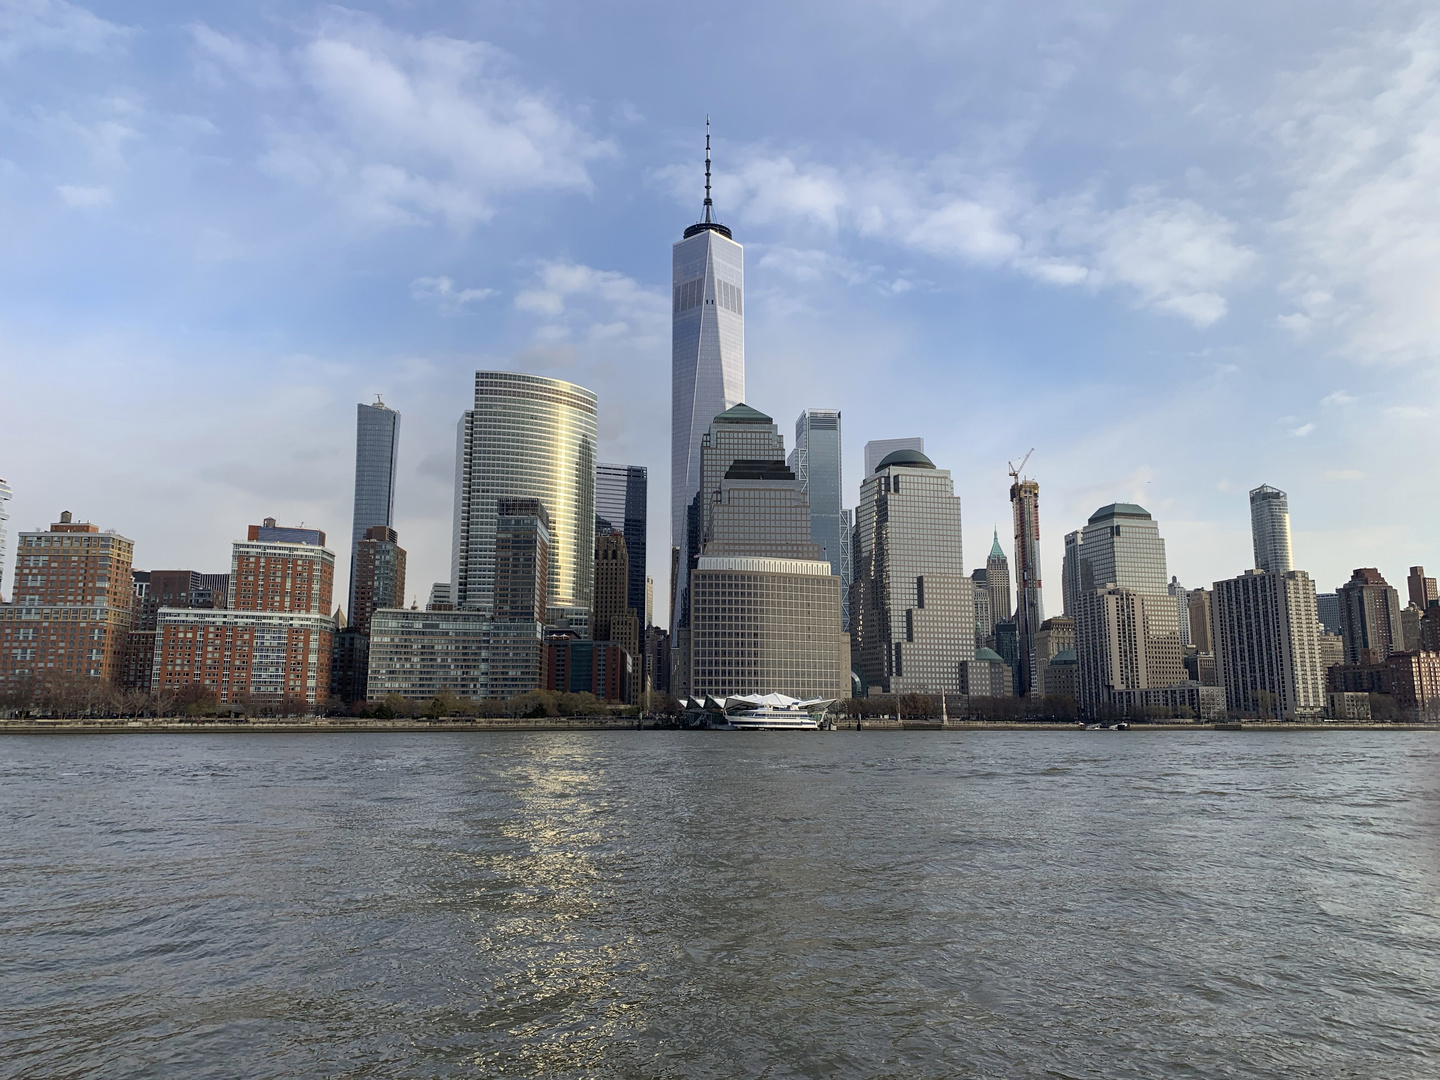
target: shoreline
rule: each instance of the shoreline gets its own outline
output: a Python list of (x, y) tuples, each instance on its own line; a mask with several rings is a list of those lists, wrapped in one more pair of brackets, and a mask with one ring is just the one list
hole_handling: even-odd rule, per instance
[[(648, 731), (707, 730), (637, 725), (634, 718), (606, 717), (557, 717), (553, 718), (490, 718), (430, 721), (402, 720), (268, 720), (245, 723), (192, 721), (175, 718), (127, 720), (46, 720), (0, 721), (0, 735), (68, 734), (244, 734), (425, 733), (430, 734), (563, 731)], [(1327, 731), (1440, 731), (1440, 723), (1381, 723), (1254, 720), (1174, 724), (1131, 723), (1128, 732), (1254, 731), (1259, 732)], [(843, 722), (835, 729), (842, 732), (954, 731), (1064, 731), (1082, 734), (1094, 734), (1077, 723), (1006, 721), (901, 721), (877, 719), (863, 721), (857, 729), (855, 722)], [(1124, 733), (1104, 728), (1107, 733)]]

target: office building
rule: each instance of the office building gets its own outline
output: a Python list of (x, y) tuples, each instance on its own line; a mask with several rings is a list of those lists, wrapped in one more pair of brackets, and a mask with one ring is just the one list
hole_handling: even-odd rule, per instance
[(1040, 536), (1038, 514), (1038, 483), (1032, 480), (1023, 480), (1017, 476), (1010, 490), (1017, 564), (1015, 573), (1016, 599), (1015, 617), (1019, 647), (1019, 665), (1017, 669), (1017, 694), (1023, 697), (1035, 694), (1035, 637), (1044, 618), (1039, 540)]
[(988, 572), (986, 568), (977, 568), (971, 573), (976, 642), (978, 647), (993, 644), (995, 620), (988, 589)]
[(841, 629), (840, 580), (826, 560), (743, 556), (714, 556), (702, 555), (693, 576), (691, 675), (687, 694), (694, 697), (778, 693), (804, 700), (850, 697), (850, 640)]
[(788, 461), (808, 499), (812, 539), (821, 546), (823, 554), (842, 583), (842, 611), (844, 624), (848, 629), (848, 590), (853, 577), (850, 546), (851, 528), (848, 516), (841, 504), (843, 496), (841, 412), (834, 410), (811, 410), (801, 412), (797, 419), (795, 444)]
[(451, 586), (456, 608), (495, 613), (497, 500), (508, 496), (538, 499), (549, 514), (549, 621), (582, 622), (588, 620), (593, 584), (597, 400), (594, 392), (561, 380), (508, 372), (478, 372), (475, 378), (475, 407), (463, 415), (457, 431), (456, 489)]
[(351, 627), (356, 624), (355, 611), (360, 600), (357, 595), (358, 581), (359, 546), (373, 528), (393, 529), (400, 414), (384, 405), (377, 396), (375, 405), (357, 404), (356, 463), (347, 611)]
[(913, 451), (922, 455), (925, 451), (924, 439), (920, 437), (871, 440), (866, 443), (863, 450), (865, 473), (865, 477), (872, 476), (881, 460), (893, 453), (900, 450)]
[(1325, 633), (1323, 627), (1317, 638), (1317, 645), (1320, 658), (1321, 673), (1328, 672), (1329, 668), (1346, 663), (1344, 641), (1342, 635)]
[(969, 697), (994, 698), (1011, 696), (1013, 683), (1011, 668), (998, 653), (986, 647), (978, 647), (973, 659), (961, 661), (961, 693)]
[(669, 632), (652, 624), (646, 627), (645, 632), (641, 695), (641, 704), (649, 707), (643, 696), (647, 691), (659, 694), (669, 694), (671, 689), (671, 649)]
[(471, 610), (421, 611), (410, 609), (385, 609), (375, 612), (371, 626), (368, 682), (370, 700), (379, 701), (392, 695), (411, 700), (427, 701), (443, 693), (478, 701), (503, 700), (540, 686), (544, 629), (540, 622), (496, 621), (483, 612)]
[(134, 588), (131, 573), (134, 542), (111, 531), (103, 533), (93, 523), (75, 522), (68, 510), (46, 531), (22, 532), (18, 535), (12, 603), (0, 605), (0, 685), (46, 687), (69, 679), (92, 679), (114, 684), (119, 679), (132, 612)]
[(336, 620), (331, 612), (335, 558), (321, 530), (279, 526), (272, 517), (248, 527), (246, 540), (233, 542), (226, 609), (159, 607), (151, 685), (154, 691), (176, 691), (196, 684), (212, 692), (225, 705), (260, 702), (310, 708), (323, 704), (330, 696)]
[(1305, 571), (1268, 572), (1257, 568), (1235, 578), (1214, 582), (1213, 604), (1216, 656), (1230, 713), (1290, 720), (1320, 716), (1327, 706), (1325, 677), (1319, 650), (1319, 625), (1315, 611), (1313, 582)]
[(644, 466), (608, 464), (597, 464), (596, 494), (596, 518), (607, 520), (611, 528), (624, 536), (628, 562), (627, 603), (642, 621), (642, 628), (649, 623), (647, 557), (648, 472)]
[(1325, 633), (1339, 636), (1343, 634), (1339, 592), (1317, 593), (1317, 614)]
[(1376, 568), (1357, 568), (1349, 581), (1339, 589), (1341, 631), (1344, 639), (1347, 664), (1357, 664), (1365, 661), (1367, 649), (1377, 663), (1393, 652), (1403, 651), (1403, 633), (1398, 595)]
[(1187, 619), (1189, 635), (1189, 644), (1201, 654), (1213, 655), (1214, 650), (1211, 613), (1212, 603), (1212, 591), (1201, 588), (1187, 591)]
[(922, 452), (899, 449), (882, 459), (863, 483), (857, 515), (857, 564), (851, 611), (857, 665), (869, 693), (923, 693), (960, 692), (961, 662), (975, 659), (973, 582), (963, 569), (961, 504), (948, 471), (940, 470)]
[(988, 594), (992, 632), (994, 623), (1014, 618), (1014, 610), (1011, 595), (1011, 583), (1007, 557), (998, 542), (998, 529), (993, 532), (992, 547), (986, 560), (985, 579)]
[(1045, 697), (1070, 697), (1074, 702), (1078, 697), (1078, 660), (1076, 650), (1072, 647), (1058, 652), (1040, 665), (1040, 692)]
[(1178, 581), (1178, 577), (1172, 575), (1167, 591), (1175, 600), (1182, 648), (1189, 648), (1192, 644), (1189, 614), (1189, 590), (1185, 589)]
[(1017, 677), (1016, 673), (1019, 666), (1019, 641), (1017, 624), (1013, 617), (996, 621), (994, 625), (994, 651), (1000, 656), (1011, 672), (1011, 693), (1014, 694)]
[(435, 611), (447, 611), (456, 610), (452, 597), (452, 590), (449, 582), (434, 582), (432, 586), (426, 605), (426, 610)]
[(744, 267), (742, 246), (734, 241), (729, 228), (712, 220), (709, 139), (707, 123), (706, 178), (703, 220), (687, 228), (672, 248), (672, 393), (671, 542), (683, 555), (696, 544), (688, 534), (687, 512), (701, 485), (701, 444), (714, 419), (744, 400)]
[(1399, 651), (1410, 652), (1420, 649), (1421, 645), (1421, 625), (1424, 611), (1412, 603), (1401, 610), (1401, 623), (1403, 643)]
[[(1440, 590), (1437, 590), (1437, 578), (1424, 576), (1424, 566), (1411, 566), (1407, 579), (1407, 584), (1410, 603), (1423, 611), (1440, 598)], [(3, 562), (3, 537), (0, 537), (0, 562)], [(0, 498), (3, 498), (3, 491), (0, 491)]]
[(1082, 588), (1082, 568), (1079, 547), (1083, 540), (1083, 534), (1080, 529), (1064, 534), (1062, 565), (1062, 591), (1063, 613), (1073, 618), (1078, 610), (1079, 598)]
[[(1036, 692), (1038, 696), (1050, 696), (1063, 694), (1074, 695), (1073, 681), (1075, 660), (1075, 629), (1073, 617), (1057, 616), (1046, 620), (1037, 632), (1035, 641), (1036, 661)], [(1048, 674), (1053, 658), (1062, 653), (1070, 655), (1069, 668), (1052, 679)]]
[(12, 489), (4, 479), (0, 477), (0, 603), (4, 603), (4, 581), (7, 562), (7, 523), (9, 519), (9, 514), (5, 504), (12, 499), (13, 495)]
[(1264, 484), (1249, 492), (1255, 567), (1271, 573), (1284, 573), (1293, 569), (1290, 525), (1288, 510), (1288, 498), (1285, 492)]
[(626, 537), (620, 533), (610, 533), (596, 536), (594, 608), (592, 619), (592, 636), (595, 641), (616, 643), (632, 660), (634, 670), (639, 668), (641, 629), (639, 616), (629, 603), (630, 578)]

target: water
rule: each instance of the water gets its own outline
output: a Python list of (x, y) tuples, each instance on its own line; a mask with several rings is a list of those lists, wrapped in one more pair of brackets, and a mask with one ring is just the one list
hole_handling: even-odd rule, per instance
[(19, 1077), (1085, 1077), (1440, 1077), (1440, 737), (1433, 733), (626, 733), (528, 734), (5, 737), (0, 747), (0, 1075)]

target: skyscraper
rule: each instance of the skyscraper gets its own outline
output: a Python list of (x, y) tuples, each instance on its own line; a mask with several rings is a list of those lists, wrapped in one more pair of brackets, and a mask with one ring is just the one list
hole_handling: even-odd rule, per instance
[(1100, 705), (1125, 703), (1112, 692), (1168, 688), (1184, 678), (1177, 603), (1168, 590), (1164, 542), (1150, 514), (1137, 504), (1115, 502), (1094, 512), (1074, 545), (1067, 546), (1067, 556), (1073, 558), (1077, 582), (1076, 629), (1081, 705), (1089, 711)]
[(1011, 591), (1011, 583), (1007, 557), (998, 542), (998, 529), (993, 532), (992, 545), (987, 560), (985, 571), (985, 581), (988, 593), (991, 631), (996, 622), (1012, 619), (1014, 612)]
[(672, 248), (672, 440), (671, 481), (672, 545), (679, 549), (682, 560), (692, 544), (687, 534), (686, 513), (700, 485), (701, 442), (713, 419), (744, 399), (744, 294), (743, 247), (733, 240), (730, 228), (713, 220), (710, 187), (710, 141), (707, 118), (704, 219), (688, 228)]
[(1189, 615), (1189, 598), (1190, 592), (1178, 581), (1178, 577), (1172, 575), (1168, 588), (1169, 594), (1175, 598), (1180, 637), (1182, 647), (1187, 648), (1192, 644)]
[(628, 562), (627, 603), (641, 621), (642, 630), (647, 618), (646, 591), (647, 574), (646, 563), (648, 487), (648, 470), (641, 466), (600, 463), (596, 467), (596, 516), (608, 521), (613, 529), (623, 534)]
[[(1440, 589), (1437, 589), (1437, 579), (1433, 577), (1425, 577), (1424, 566), (1411, 566), (1408, 572), (1407, 583), (1410, 603), (1424, 611), (1430, 604), (1440, 598)], [(3, 535), (0, 535), (0, 564), (3, 564)], [(0, 499), (4, 499), (3, 481), (0, 481)], [(3, 525), (3, 516), (0, 517), (0, 525)], [(1, 516), (4, 510), (0, 510)]]
[(1017, 694), (1022, 697), (1029, 696), (1035, 691), (1035, 636), (1044, 620), (1039, 540), (1038, 503), (1038, 483), (1032, 480), (1023, 480), (1017, 474), (1010, 490), (1014, 528), (1016, 560), (1016, 606), (1015, 615), (1019, 645), (1019, 666), (1017, 670)]
[(375, 405), (357, 404), (356, 468), (349, 579), (346, 610), (353, 624), (356, 601), (357, 559), (361, 541), (372, 527), (378, 526), (390, 529), (394, 527), (394, 500), (400, 414), (384, 405), (377, 396)]
[(1273, 573), (1284, 573), (1293, 569), (1287, 494), (1277, 489), (1264, 484), (1249, 492), (1255, 567)]
[(497, 498), (514, 497), (538, 499), (548, 513), (550, 538), (548, 583), (550, 610), (544, 621), (566, 621), (573, 624), (590, 610), (593, 581), (597, 423), (597, 396), (591, 391), (566, 381), (518, 373), (477, 371), (473, 409), (465, 412), (458, 425), (451, 589), (456, 608), (494, 613)]
[(1376, 568), (1356, 568), (1349, 582), (1339, 588), (1340, 616), (1347, 664), (1366, 663), (1365, 652), (1372, 653), (1368, 662), (1378, 663), (1392, 653), (1403, 650), (1403, 633), (1398, 595)]
[(900, 450), (914, 451), (923, 455), (925, 451), (924, 439), (919, 436), (902, 438), (871, 440), (864, 445), (865, 472), (863, 480), (873, 475), (880, 461), (893, 452)]
[(841, 578), (842, 603), (848, 627), (848, 589), (853, 576), (849, 560), (849, 527), (842, 506), (843, 489), (841, 455), (841, 412), (831, 410), (806, 410), (797, 417), (795, 444), (788, 461), (808, 498), (811, 538), (822, 547), (822, 557), (830, 562), (833, 573)]
[(1229, 708), (1243, 715), (1295, 719), (1319, 715), (1325, 706), (1325, 685), (1318, 644), (1319, 625), (1315, 610), (1314, 584), (1305, 571), (1268, 572), (1256, 569), (1232, 579), (1215, 582), (1213, 595), (1216, 655)]
[(407, 552), (398, 545), (398, 537), (394, 529), (378, 525), (368, 529), (355, 549), (355, 571), (352, 577), (352, 605), (349, 615), (349, 627), (362, 635), (368, 635), (371, 618), (377, 609), (402, 607), (405, 593)]
[(9, 516), (5, 503), (11, 499), (13, 495), (11, 488), (4, 479), (0, 479), (0, 602), (3, 602), (4, 594), (4, 579), (7, 551), (7, 539), (6, 526)]
[(857, 514), (858, 548), (856, 578), (851, 610), (857, 664), (871, 693), (933, 693), (962, 691), (962, 664), (975, 659), (973, 583), (963, 570), (961, 506), (948, 471), (938, 470), (925, 454), (904, 448), (887, 455), (863, 482)]

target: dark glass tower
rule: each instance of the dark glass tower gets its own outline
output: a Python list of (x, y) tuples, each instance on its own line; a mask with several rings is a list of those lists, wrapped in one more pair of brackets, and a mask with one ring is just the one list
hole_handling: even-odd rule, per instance
[(358, 404), (357, 409), (357, 439), (355, 488), (347, 613), (355, 611), (359, 546), (369, 530), (377, 526), (394, 529), (394, 500), (400, 414), (384, 405), (378, 397), (374, 405)]
[(596, 516), (608, 522), (613, 530), (623, 534), (629, 563), (627, 587), (627, 604), (643, 622), (646, 609), (646, 555), (647, 533), (648, 473), (644, 466), (599, 463), (596, 467)]

